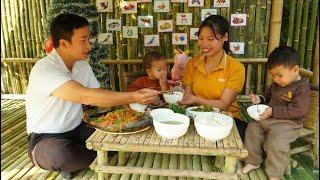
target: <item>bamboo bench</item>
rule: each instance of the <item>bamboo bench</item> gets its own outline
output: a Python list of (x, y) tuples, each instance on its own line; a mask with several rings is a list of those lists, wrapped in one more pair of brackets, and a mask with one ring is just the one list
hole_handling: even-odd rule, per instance
[[(295, 142), (291, 143), (291, 148), (289, 156), (290, 156), (290, 162), (288, 166), (286, 171), (286, 175), (291, 175), (291, 167), (296, 167), (298, 162), (291, 158), (291, 155), (299, 153), (306, 152), (312, 157), (314, 166), (319, 168), (319, 98), (319, 90), (311, 90), (311, 102), (309, 114), (306, 121), (304, 123), (302, 128), (299, 133), (298, 138)], [(241, 111), (243, 119), (248, 122), (252, 120), (248, 114), (246, 110), (252, 104), (248, 96), (244, 95), (240, 95), (236, 98)]]

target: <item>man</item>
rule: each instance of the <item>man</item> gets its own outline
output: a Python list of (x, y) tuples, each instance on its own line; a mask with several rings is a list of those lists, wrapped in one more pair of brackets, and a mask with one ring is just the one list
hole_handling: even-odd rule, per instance
[(72, 14), (61, 14), (54, 19), (50, 25), (50, 34), (53, 41), (54, 48), (52, 52), (37, 62), (33, 68), (30, 74), (26, 97), (27, 131), (29, 135), (28, 153), (33, 163), (44, 169), (56, 171), (61, 171), (65, 178), (72, 178), (76, 171), (80, 170), (89, 166), (93, 161), (96, 156), (96, 152), (86, 149), (85, 145), (85, 141), (95, 130), (88, 127), (82, 120), (83, 112), (81, 104), (99, 106), (112, 106), (132, 103), (137, 102), (145, 104), (152, 102), (156, 99), (158, 92), (154, 90), (144, 89), (134, 92), (115, 92), (109, 91), (99, 88), (99, 83), (94, 75), (91, 67), (85, 60), (90, 50), (90, 38), (89, 23), (85, 18)]

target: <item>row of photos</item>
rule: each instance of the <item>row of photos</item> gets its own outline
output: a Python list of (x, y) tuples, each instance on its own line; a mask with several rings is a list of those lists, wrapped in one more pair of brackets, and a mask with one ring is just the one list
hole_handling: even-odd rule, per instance
[[(107, 31), (122, 31), (122, 38), (138, 38), (138, 28), (153, 28), (153, 16), (145, 16), (141, 15), (143, 16), (138, 16), (138, 26), (121, 26), (121, 19), (107, 19)], [(188, 35), (187, 33), (173, 33), (173, 20), (158, 20), (157, 28), (159, 33), (162, 32), (172, 32), (172, 45), (187, 45)], [(137, 3), (153, 2), (151, 0), (139, 0), (137, 1), (122, 1), (120, 6), (123, 14), (132, 14), (137, 13)], [(170, 0), (154, 0), (154, 12), (170, 12)], [(176, 13), (176, 25), (192, 25), (192, 13)], [(113, 4), (112, 0), (97, 0), (96, 4), (99, 12), (113, 12)], [(246, 14), (231, 14), (231, 26), (246, 26)], [(144, 46), (160, 46), (159, 34), (155, 34), (153, 35), (144, 35)], [(231, 51), (235, 54), (244, 54), (244, 42), (230, 42), (230, 47)], [(113, 36), (111, 32), (101, 33), (98, 36), (98, 42), (105, 44), (113, 44)], [(204, 0), (171, 0), (171, 2), (178, 3), (184, 3), (188, 2), (188, 7), (200, 7), (204, 6)], [(211, 15), (217, 14), (217, 9), (201, 9), (201, 22), (207, 17)], [(230, 0), (214, 0), (214, 7), (230, 7)], [(198, 28), (190, 28), (189, 40), (198, 40)]]

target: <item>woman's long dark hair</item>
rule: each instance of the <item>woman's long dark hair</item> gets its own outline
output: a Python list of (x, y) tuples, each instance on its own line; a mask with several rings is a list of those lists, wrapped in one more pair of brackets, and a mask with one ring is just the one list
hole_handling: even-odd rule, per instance
[(216, 34), (223, 36), (226, 34), (224, 33), (228, 33), (228, 41), (225, 41), (223, 45), (223, 49), (224, 49), (226, 53), (230, 53), (229, 35), (229, 23), (223, 16), (217, 15), (212, 15), (208, 17), (200, 24), (198, 35), (199, 36), (201, 31), (204, 27), (208, 27), (211, 29), (214, 36), (218, 41), (219, 39)]

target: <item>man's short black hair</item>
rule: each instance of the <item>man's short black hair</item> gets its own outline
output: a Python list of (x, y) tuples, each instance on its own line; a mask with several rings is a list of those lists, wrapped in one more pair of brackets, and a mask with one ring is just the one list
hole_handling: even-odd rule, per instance
[(294, 48), (287, 46), (280, 46), (278, 47), (272, 51), (268, 57), (268, 60), (266, 64), (268, 69), (272, 69), (278, 66), (282, 66), (281, 65), (285, 67), (291, 68), (297, 65), (299, 65), (299, 57), (298, 53)]
[(59, 40), (62, 39), (66, 40), (70, 42), (73, 34), (73, 30), (76, 29), (83, 28), (81, 27), (89, 26), (89, 23), (86, 18), (73, 14), (69, 13), (65, 13), (57, 16), (53, 19), (50, 25), (50, 34), (53, 41), (53, 45), (55, 48), (59, 47)]
[(154, 51), (147, 53), (143, 59), (143, 61), (145, 69), (150, 69), (152, 66), (152, 62), (161, 60), (165, 60), (165, 56), (162, 54), (158, 52)]

